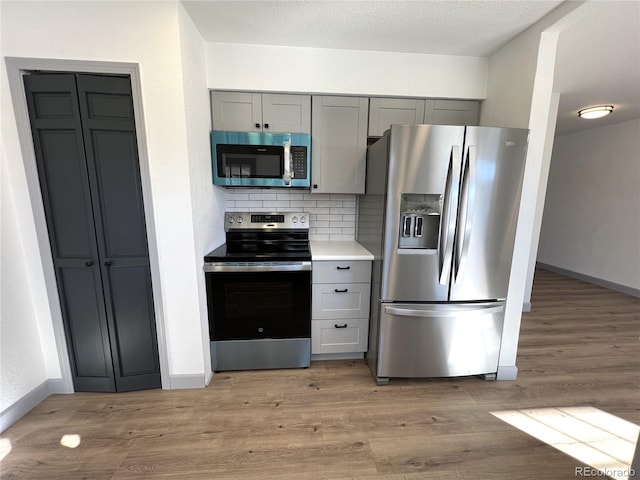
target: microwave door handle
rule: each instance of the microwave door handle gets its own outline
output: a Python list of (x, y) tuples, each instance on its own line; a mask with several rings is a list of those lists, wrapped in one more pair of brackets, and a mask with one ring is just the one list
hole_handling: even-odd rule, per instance
[(283, 178), (285, 186), (290, 186), (291, 182), (291, 141), (289, 140), (283, 144), (284, 150), (284, 171)]

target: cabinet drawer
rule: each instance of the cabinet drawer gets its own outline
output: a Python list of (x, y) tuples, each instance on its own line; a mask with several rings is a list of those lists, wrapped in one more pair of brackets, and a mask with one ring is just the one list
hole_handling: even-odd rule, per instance
[(371, 261), (358, 261), (348, 260), (346, 261), (319, 261), (313, 262), (312, 283), (369, 283), (371, 280)]
[(359, 318), (369, 318), (370, 283), (356, 283), (354, 284), (316, 284), (312, 285), (312, 319)]
[(311, 337), (312, 341), (312, 354), (331, 353), (363, 352), (367, 350), (368, 332), (368, 319), (336, 319), (332, 320), (313, 320)]

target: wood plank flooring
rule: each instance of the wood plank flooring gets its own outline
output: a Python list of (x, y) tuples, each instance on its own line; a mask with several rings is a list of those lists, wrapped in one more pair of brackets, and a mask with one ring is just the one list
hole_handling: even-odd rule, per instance
[[(166, 391), (158, 390), (116, 394), (81, 393), (49, 397), (1, 436), (11, 442), (11, 451), (0, 464), (1, 479), (125, 479), (156, 478), (236, 480), (307, 480), (528, 479), (573, 479), (579, 462), (492, 416), (491, 410), (590, 405), (639, 425), (640, 421), (640, 300), (540, 269), (536, 273), (532, 302), (533, 311), (524, 315), (518, 356), (519, 378), (512, 382), (487, 382), (476, 377), (451, 379), (392, 380), (389, 386), (376, 386), (363, 360), (314, 362), (309, 369), (218, 373), (207, 389)], [(73, 449), (59, 444), (64, 434), (80, 435), (80, 445)]]

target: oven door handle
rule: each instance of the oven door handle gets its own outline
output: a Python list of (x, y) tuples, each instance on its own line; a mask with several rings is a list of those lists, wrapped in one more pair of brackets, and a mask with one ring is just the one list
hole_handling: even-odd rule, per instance
[(300, 262), (278, 262), (259, 264), (261, 263), (244, 263), (240, 262), (236, 263), (227, 263), (223, 262), (217, 263), (205, 263), (203, 268), (205, 273), (226, 272), (236, 273), (247, 272), (263, 272), (296, 271), (312, 271), (312, 263), (309, 261), (302, 261)]

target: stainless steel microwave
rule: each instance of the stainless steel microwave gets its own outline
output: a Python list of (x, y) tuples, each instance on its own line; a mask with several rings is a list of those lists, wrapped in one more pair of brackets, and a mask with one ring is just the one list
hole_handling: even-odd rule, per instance
[(211, 134), (211, 143), (214, 184), (227, 187), (287, 187), (310, 188), (310, 134), (296, 133), (231, 132), (213, 130)]

